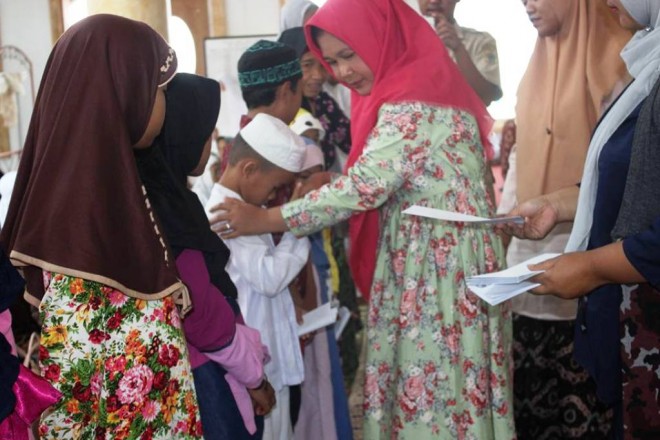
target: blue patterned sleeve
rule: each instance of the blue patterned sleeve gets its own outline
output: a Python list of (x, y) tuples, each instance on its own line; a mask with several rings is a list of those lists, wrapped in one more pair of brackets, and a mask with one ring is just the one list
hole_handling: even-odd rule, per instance
[(660, 289), (660, 218), (657, 218), (650, 228), (642, 232), (624, 239), (623, 243), (624, 253), (633, 266), (643, 275), (645, 279), (657, 289)]

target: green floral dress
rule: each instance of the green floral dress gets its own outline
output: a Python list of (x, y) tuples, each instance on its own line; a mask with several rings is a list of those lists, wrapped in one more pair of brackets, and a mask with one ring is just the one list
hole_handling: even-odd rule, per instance
[(45, 294), (40, 306), (42, 329), (40, 360), (43, 375), (64, 395), (51, 413), (42, 417), (39, 432), (43, 439), (202, 439), (201, 425), (187, 350), (176, 307), (171, 298), (149, 301), (134, 299), (99, 283), (59, 274), (44, 272)]
[(348, 218), (355, 210), (379, 209), (381, 227), (369, 310), (367, 334), (368, 339), (365, 387), (365, 439), (443, 439), (498, 440), (515, 438), (512, 410), (511, 338), (510, 315), (506, 306), (491, 307), (468, 290), (465, 281), (467, 276), (499, 270), (503, 261), (503, 248), (492, 227), (472, 226), (403, 215), (401, 211), (414, 204), (481, 216), (492, 215), (493, 207), (484, 183), (486, 167), (475, 121), (471, 115), (457, 110), (414, 103), (384, 104), (361, 157), (348, 173), (325, 187), (283, 207), (282, 213), (289, 228), (296, 234), (305, 235)]

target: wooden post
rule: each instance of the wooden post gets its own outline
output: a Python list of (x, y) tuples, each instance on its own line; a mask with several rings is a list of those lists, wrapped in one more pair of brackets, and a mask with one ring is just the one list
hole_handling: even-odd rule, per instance
[(208, 0), (209, 7), (210, 31), (210, 36), (217, 37), (227, 36), (227, 21), (225, 4), (225, 0)]
[(111, 13), (147, 23), (158, 32), (167, 40), (169, 40), (168, 27), (168, 20), (169, 4), (168, 0), (87, 0), (88, 9), (89, 15), (100, 13)]
[(51, 39), (54, 46), (55, 43), (64, 32), (64, 24), (63, 11), (62, 0), (49, 0), (50, 23), (51, 27)]
[(207, 0), (171, 0), (172, 15), (179, 17), (186, 22), (191, 31), (195, 43), (196, 55), (196, 74), (205, 75), (204, 50), (204, 38), (209, 37), (210, 33), (209, 24), (210, 20)]

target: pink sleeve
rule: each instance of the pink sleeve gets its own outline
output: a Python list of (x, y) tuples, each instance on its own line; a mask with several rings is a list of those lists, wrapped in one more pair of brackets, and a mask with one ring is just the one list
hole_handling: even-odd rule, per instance
[(256, 430), (252, 402), (247, 389), (258, 388), (265, 377), (263, 365), (270, 360), (267, 347), (263, 345), (258, 331), (241, 324), (237, 324), (235, 336), (231, 344), (222, 350), (204, 353), (208, 358), (222, 366), (227, 372), (225, 378), (230, 387), (247, 430), (253, 435)]
[(215, 362), (219, 363), (231, 375), (237, 380), (248, 388), (255, 388), (259, 386), (264, 377), (264, 371), (263, 366), (269, 359), (267, 349), (261, 342), (260, 333), (256, 330), (240, 324), (236, 326), (236, 331), (234, 339), (228, 347), (218, 351), (203, 353), (209, 358)]
[(4, 312), (0, 312), (0, 333), (2, 333), (12, 348), (12, 354), (16, 356), (16, 346), (11, 326), (12, 324), (12, 319), (11, 314), (9, 310), (5, 310)]
[(178, 257), (176, 263), (181, 280), (185, 283), (189, 290), (193, 306), (192, 310), (183, 321), (184, 330), (187, 341), (200, 351), (214, 351), (229, 345), (233, 340), (236, 329), (236, 317), (233, 310), (222, 293), (211, 281), (202, 252), (186, 248)]

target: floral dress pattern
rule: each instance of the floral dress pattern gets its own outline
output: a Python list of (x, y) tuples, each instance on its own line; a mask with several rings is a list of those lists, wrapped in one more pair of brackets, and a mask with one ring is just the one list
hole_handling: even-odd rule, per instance
[(202, 438), (201, 425), (187, 350), (176, 307), (171, 297), (150, 302), (129, 297), (118, 291), (96, 282), (59, 274), (44, 272), (45, 295), (40, 306), (40, 312), (43, 325), (40, 352), (41, 373), (63, 394), (63, 398), (53, 411), (42, 418), (39, 430), (41, 438), (50, 439), (193, 439)]
[(369, 137), (362, 156), (346, 176), (339, 177), (327, 186), (283, 207), (282, 213), (290, 229), (297, 234), (308, 234), (349, 217), (356, 210), (379, 209), (381, 228), (368, 318), (364, 432), (367, 439), (455, 439), (464, 440), (515, 439), (512, 409), (511, 315), (506, 306), (490, 307), (467, 289), (465, 277), (500, 269), (504, 252), (493, 228), (445, 222), (401, 214), (402, 210), (415, 204), (481, 216), (492, 215), (493, 206), (483, 180), (486, 166), (475, 120), (471, 115), (457, 110), (418, 103), (383, 104), (378, 122)]
[[(351, 145), (350, 128), (350, 121), (341, 109), (337, 102), (326, 92), (322, 90), (316, 98), (303, 98), (302, 107), (314, 115), (319, 121), (324, 129), (326, 134), (319, 144), (324, 154), (324, 160), (326, 169), (332, 168), (335, 163), (336, 157), (335, 147), (347, 154), (350, 152)], [(314, 104), (315, 111), (312, 111), (311, 100)]]

